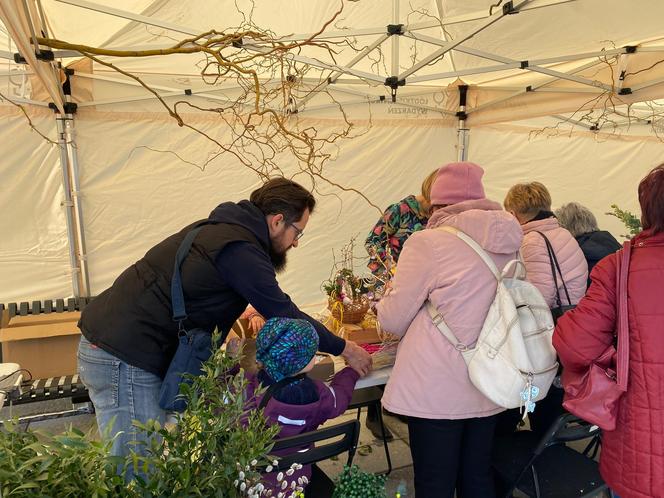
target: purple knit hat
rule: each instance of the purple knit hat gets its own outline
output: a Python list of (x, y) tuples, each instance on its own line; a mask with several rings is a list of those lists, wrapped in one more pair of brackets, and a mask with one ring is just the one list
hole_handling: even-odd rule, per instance
[(482, 183), (482, 178), (484, 171), (481, 167), (474, 163), (470, 162), (457, 162), (447, 164), (441, 167), (432, 185), (430, 197), (432, 205), (445, 205), (454, 204), (468, 200), (485, 199), (485, 194)]

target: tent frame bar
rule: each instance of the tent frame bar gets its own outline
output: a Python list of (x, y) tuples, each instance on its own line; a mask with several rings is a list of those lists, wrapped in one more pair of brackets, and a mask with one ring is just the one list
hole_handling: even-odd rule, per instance
[[(310, 57), (307, 57), (289, 53), (285, 57), (291, 60), (304, 63), (310, 66), (328, 70), (341, 72), (345, 74), (349, 74), (359, 78), (384, 84), (385, 78), (375, 74), (357, 70), (350, 68), (333, 64), (329, 64)], [(243, 44), (242, 47), (247, 50), (257, 53), (267, 53), (270, 49), (253, 44)]]
[[(133, 21), (144, 24), (162, 28), (188, 35), (196, 35), (206, 31), (158, 20), (153, 18), (83, 0), (55, 0), (59, 2)], [(448, 17), (440, 21), (430, 21), (412, 24), (405, 27), (409, 31), (475, 21), (490, 17), (486, 9), (482, 10), (459, 16)], [(356, 36), (379, 35), (385, 33), (385, 26), (378, 27), (322, 33), (316, 38), (320, 40)], [(577, 0), (529, 0), (531, 5), (515, 8), (522, 11), (552, 6), (572, 2)], [(301, 41), (310, 38), (314, 33), (287, 36), (277, 39), (282, 42)]]
[[(400, 35), (392, 35), (391, 46), (391, 71), (390, 76), (394, 77), (398, 76), (399, 70), (399, 53)], [(392, 0), (392, 25), (399, 25), (399, 0)]]
[[(541, 67), (535, 64), (536, 61), (520, 61), (479, 50), (465, 47), (457, 47), (453, 50), (497, 62), (501, 62), (504, 66), (494, 66), (482, 67), (447, 73), (441, 73), (412, 78), (411, 82), (426, 81), (442, 78), (449, 78), (471, 74), (479, 74), (496, 71), (520, 68), (530, 71), (548, 75), (560, 79), (564, 79), (590, 86), (601, 88), (607, 91), (613, 91), (612, 87), (599, 82), (571, 75), (563, 72)], [(441, 50), (447, 50), (448, 45), (440, 40), (431, 37), (406, 33), (409, 37), (445, 47)], [(624, 49), (618, 49), (615, 53), (626, 53)], [(608, 51), (601, 54), (606, 56)], [(433, 53), (436, 55), (439, 51)]]
[[(439, 27), (481, 20), (490, 17), (488, 13), (488, 9), (484, 9), (475, 12), (457, 16), (441, 17), (441, 21), (427, 21), (410, 24), (404, 26), (404, 30), (414, 31)], [(317, 39), (328, 39), (345, 37), (350, 36), (363, 36), (380, 34), (385, 32), (385, 26), (352, 30), (323, 32)], [(575, 0), (531, 0), (530, 4), (519, 8), (519, 11), (526, 11), (577, 1)], [(279, 38), (280, 42), (306, 40), (315, 33), (306, 33), (304, 34), (296, 34)]]
[[(382, 34), (382, 35), (360, 52), (354, 58), (344, 65), (344, 67), (351, 68), (364, 58), (371, 52), (385, 42), (390, 36), (386, 34)], [(325, 89), (330, 85), (335, 83), (343, 73), (341, 70), (330, 75), (327, 81), (323, 82), (318, 90), (318, 92), (326, 90)], [(297, 108), (298, 110), (313, 97), (316, 92), (311, 92), (301, 101), (297, 103)]]
[[(614, 49), (569, 54), (541, 59), (536, 59), (528, 61), (530, 64), (537, 65), (550, 64), (562, 62), (570, 62), (576, 60), (597, 57), (604, 57), (628, 53), (627, 49), (623, 47)], [(461, 47), (454, 50), (482, 58), (487, 58), (499, 62), (514, 62), (514, 60), (496, 55), (491, 55), (487, 53), (467, 47)], [(449, 43), (437, 38), (410, 31), (406, 31), (403, 35), (413, 39), (444, 47)], [(664, 50), (663, 46), (660, 50)], [(639, 51), (643, 50), (639, 47)]]
[(585, 128), (596, 133), (600, 131), (597, 126), (589, 124), (589, 123), (578, 120), (560, 115), (552, 115), (552, 117), (566, 123), (571, 123), (578, 126)]
[[(78, 107), (86, 107), (98, 105), (105, 105), (149, 100), (158, 98), (153, 94), (148, 92), (146, 95), (127, 97), (116, 99), (109, 99), (79, 103)], [(134, 80), (117, 78), (95, 74), (81, 73), (76, 73), (75, 76), (96, 80), (104, 81), (126, 85), (138, 88), (143, 88), (142, 85)], [(226, 103), (235, 103), (226, 98), (207, 93), (206, 92), (223, 90), (225, 91), (240, 88), (236, 86), (231, 88), (222, 88), (216, 89), (212, 88), (188, 89), (190, 93), (205, 98)], [(185, 89), (180, 89), (159, 85), (149, 85), (154, 91), (158, 90), (166, 92), (158, 95), (163, 98), (181, 96), (186, 99)], [(252, 104), (242, 104), (249, 107), (253, 107)]]
[[(437, 59), (441, 58), (446, 53), (465, 42), (492, 25), (510, 13), (500, 9), (495, 13), (488, 17), (487, 21), (483, 23), (478, 27), (465, 34), (459, 38), (453, 41), (445, 43), (441, 41), (441, 48), (415, 64), (409, 69), (400, 74), (398, 80), (405, 79), (419, 70)], [(518, 12), (520, 8), (528, 4), (531, 0), (523, 0), (513, 6), (513, 11)]]
[[(544, 86), (552, 83), (558, 81), (557, 77), (552, 77), (547, 81), (533, 86), (529, 89), (525, 88), (519, 90), (507, 96), (498, 98), (470, 109), (466, 112), (469, 114), (479, 111), (526, 93), (536, 91), (540, 92), (547, 91), (562, 93), (578, 93), (582, 90), (600, 94), (605, 92), (588, 88), (578, 89), (545, 89)], [(574, 69), (573, 72), (581, 71), (589, 68), (601, 63), (601, 61), (592, 61), (584, 65)]]

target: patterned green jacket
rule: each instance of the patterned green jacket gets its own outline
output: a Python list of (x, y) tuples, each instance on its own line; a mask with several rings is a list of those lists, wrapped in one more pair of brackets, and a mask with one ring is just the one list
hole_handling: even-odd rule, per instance
[(426, 227), (429, 212), (425, 212), (415, 196), (411, 195), (399, 202), (389, 206), (375, 225), (365, 241), (365, 247), (370, 256), (374, 253), (377, 257), (371, 257), (368, 266), (373, 275), (382, 275), (386, 270), (384, 263), (388, 260), (387, 251), (388, 247), (394, 263), (397, 262), (404, 243), (411, 234)]

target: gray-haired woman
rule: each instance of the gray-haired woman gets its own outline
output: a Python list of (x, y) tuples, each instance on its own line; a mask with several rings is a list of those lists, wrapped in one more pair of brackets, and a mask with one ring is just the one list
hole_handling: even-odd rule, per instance
[[(567, 229), (576, 239), (587, 261), (589, 275), (594, 266), (602, 259), (618, 250), (621, 246), (609, 232), (600, 230), (595, 216), (587, 207), (575, 202), (570, 202), (559, 208), (555, 213), (561, 226)], [(590, 285), (591, 281), (589, 276), (587, 284)]]

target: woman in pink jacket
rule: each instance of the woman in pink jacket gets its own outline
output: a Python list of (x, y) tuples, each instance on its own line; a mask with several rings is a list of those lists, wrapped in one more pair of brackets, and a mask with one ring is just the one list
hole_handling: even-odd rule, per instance
[[(521, 225), (524, 235), (520, 253), (527, 271), (527, 279), (540, 291), (551, 309), (557, 306), (557, 295), (560, 295), (562, 305), (576, 305), (585, 294), (588, 273), (586, 260), (576, 240), (568, 230), (562, 228), (551, 209), (551, 195), (545, 186), (539, 182), (517, 184), (510, 188), (504, 201), (505, 209), (516, 217)], [(558, 287), (557, 292), (545, 239), (542, 235), (549, 241), (554, 251), (562, 273), (556, 275)], [(569, 293), (569, 302), (566, 298)]]
[[(540, 181), (515, 185), (510, 188), (504, 201), (505, 209), (519, 221), (524, 234), (520, 251), (527, 273), (525, 278), (541, 292), (550, 308), (576, 305), (585, 294), (588, 275), (587, 263), (584, 255), (576, 240), (570, 232), (560, 226), (551, 208), (551, 194)], [(529, 415), (531, 429), (542, 436), (563, 410), (562, 405), (563, 391), (557, 378), (545, 399), (538, 402), (535, 412)], [(517, 410), (500, 418), (500, 431), (513, 429), (521, 417)], [(547, 247), (547, 240), (551, 247), (559, 267), (559, 272), (550, 256)]]
[(426, 307), (427, 300), (443, 315), (450, 328), (464, 344), (474, 345), (496, 291), (496, 279), (476, 253), (455, 235), (437, 228), (448, 226), (461, 230), (474, 239), (492, 258), (499, 269), (515, 258), (521, 243), (522, 233), (516, 220), (502, 209), (500, 204), (486, 199), (481, 179), (484, 171), (476, 163), (451, 163), (440, 168), (431, 190), (432, 213), (426, 229), (413, 234), (405, 244), (391, 289), (377, 305), (378, 318), (383, 328), (401, 337), (395, 365), (383, 397), (383, 405), (391, 412), (407, 415), (417, 498), (453, 498), (456, 487), (458, 498), (495, 497), (490, 469), (490, 459), (496, 415), (503, 410), (478, 391), (470, 381), (466, 365), (461, 355), (432, 322)]

